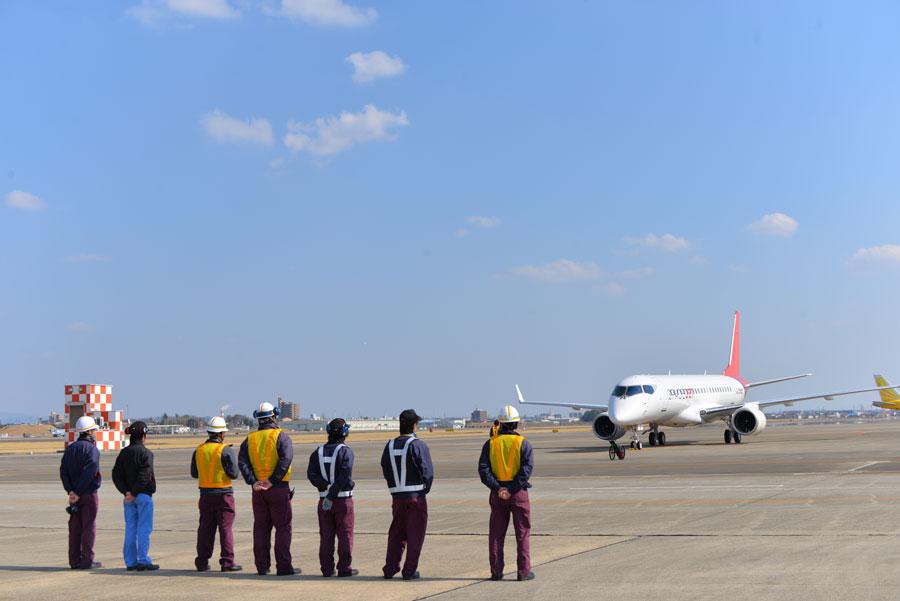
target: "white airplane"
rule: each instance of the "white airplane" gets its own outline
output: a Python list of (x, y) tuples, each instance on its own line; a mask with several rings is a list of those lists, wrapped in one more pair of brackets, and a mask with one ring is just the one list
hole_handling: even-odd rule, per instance
[(796, 402), (822, 398), (830, 400), (837, 396), (900, 388), (879, 382), (877, 387), (782, 398), (763, 401), (745, 401), (750, 388), (806, 377), (812, 374), (804, 374), (750, 383), (740, 377), (740, 312), (735, 312), (730, 359), (723, 375), (634, 375), (626, 377), (617, 384), (611, 394), (607, 405), (526, 401), (516, 384), (519, 403), (566, 407), (576, 410), (595, 409), (602, 411), (593, 421), (593, 431), (597, 437), (611, 442), (609, 459), (624, 458), (624, 450), (614, 442), (631, 430), (631, 448), (642, 449), (640, 437), (644, 424), (649, 425), (649, 445), (666, 445), (666, 435), (658, 428), (694, 426), (721, 420), (728, 426), (723, 435), (725, 443), (740, 443), (742, 435), (758, 435), (766, 427), (766, 416), (761, 409), (776, 405), (791, 405)]

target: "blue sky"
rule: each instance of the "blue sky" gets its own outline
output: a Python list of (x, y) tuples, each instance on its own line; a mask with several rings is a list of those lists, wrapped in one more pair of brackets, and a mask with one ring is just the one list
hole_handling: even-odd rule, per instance
[[(721, 371), (726, 363), (733, 310), (743, 311), (742, 374), (752, 381), (812, 371), (816, 377), (755, 391), (753, 398), (868, 386), (874, 370), (900, 381), (896, 299), (900, 269), (900, 34), (900, 9), (893, 3), (566, 2), (419, 3), (324, 0), (138, 0), (130, 3), (18, 2), (0, 4), (0, 69), (4, 89), (0, 130), (0, 376), (6, 391), (0, 409), (38, 415), (62, 409), (64, 383), (113, 384), (113, 403), (135, 415), (187, 412), (209, 415), (225, 404), (240, 412), (278, 396), (300, 403), (303, 414), (381, 415), (412, 407), (430, 415), (463, 415), (480, 406), (492, 413), (512, 398), (514, 382), (535, 399), (603, 402), (616, 381), (631, 373)], [(839, 405), (868, 405), (874, 397), (862, 394)]]

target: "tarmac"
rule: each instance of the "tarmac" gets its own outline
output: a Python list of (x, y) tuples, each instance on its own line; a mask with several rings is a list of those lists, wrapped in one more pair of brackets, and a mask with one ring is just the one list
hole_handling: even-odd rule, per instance
[(353, 600), (460, 599), (637, 598), (676, 600), (731, 599), (898, 599), (900, 582), (896, 561), (900, 530), (896, 516), (900, 506), (900, 423), (773, 426), (739, 445), (722, 443), (722, 426), (667, 430), (668, 446), (628, 452), (624, 461), (609, 461), (606, 444), (587, 431), (525, 432), (534, 447), (536, 466), (532, 483), (532, 559), (535, 581), (515, 581), (515, 543), (511, 530), (506, 545), (507, 571), (504, 581), (490, 582), (487, 558), (488, 492), (478, 479), (476, 465), (484, 437), (429, 438), (437, 476), (429, 502), (429, 526), (417, 581), (381, 579), (391, 502), (378, 466), (384, 442), (348, 440), (356, 455), (356, 532), (353, 564), (360, 576), (341, 580), (320, 577), (317, 558), (316, 492), (305, 480), (305, 467), (314, 442), (295, 443), (293, 564), (304, 572), (296, 577), (257, 576), (253, 567), (249, 486), (236, 482), (238, 516), (234, 527), (237, 559), (246, 571), (233, 574), (197, 573), (193, 568), (197, 519), (197, 483), (188, 476), (191, 450), (159, 450), (154, 453), (158, 488), (150, 557), (163, 568), (157, 572), (125, 572), (121, 549), (124, 526), (120, 501), (110, 476), (115, 453), (103, 453), (96, 553), (104, 568), (77, 572), (67, 567), (65, 495), (58, 478), (59, 454), (0, 456), (0, 599), (44, 600), (76, 598), (85, 600), (127, 596), (145, 599), (242, 599), (255, 596)]

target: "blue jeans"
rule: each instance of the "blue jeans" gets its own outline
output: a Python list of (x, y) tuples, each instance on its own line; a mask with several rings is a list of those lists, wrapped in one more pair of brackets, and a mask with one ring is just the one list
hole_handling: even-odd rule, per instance
[(152, 563), (148, 554), (149, 550), (149, 537), (153, 527), (153, 515), (154, 507), (152, 497), (142, 493), (137, 495), (131, 503), (123, 503), (125, 523), (125, 537), (123, 553), (126, 566), (131, 567), (137, 564), (148, 564)]

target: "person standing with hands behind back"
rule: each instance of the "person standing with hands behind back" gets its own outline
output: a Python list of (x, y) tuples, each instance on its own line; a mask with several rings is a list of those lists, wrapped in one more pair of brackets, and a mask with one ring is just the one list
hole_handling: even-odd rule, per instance
[(319, 490), (320, 500), (317, 511), (320, 537), (319, 556), (322, 575), (326, 577), (333, 576), (335, 567), (334, 558), (335, 536), (338, 542), (337, 577), (351, 577), (358, 574), (358, 570), (352, 568), (352, 557), (354, 522), (354, 509), (352, 497), (354, 484), (352, 474), (354, 455), (352, 451), (344, 442), (349, 432), (349, 428), (344, 419), (335, 418), (326, 426), (329, 441), (311, 454), (308, 466), (307, 475), (309, 482)]
[(499, 416), (500, 430), (484, 444), (478, 466), (480, 479), (491, 490), (489, 501), (491, 510), (489, 526), (489, 560), (491, 571), (491, 580), (502, 580), (504, 564), (503, 548), (511, 514), (517, 545), (517, 580), (522, 581), (534, 579), (530, 561), (530, 502), (527, 489), (531, 486), (529, 482), (533, 469), (533, 451), (529, 442), (516, 431), (520, 417), (514, 407), (506, 405)]
[(149, 538), (153, 528), (153, 520), (154, 506), (152, 496), (156, 491), (156, 485), (153, 467), (153, 454), (145, 445), (148, 428), (145, 422), (137, 421), (126, 428), (125, 433), (130, 436), (130, 443), (117, 456), (112, 475), (115, 486), (124, 496), (125, 537), (123, 553), (127, 570), (147, 571), (159, 569), (159, 565), (153, 564), (149, 556)]
[(253, 414), (258, 421), (258, 430), (250, 434), (241, 445), (238, 457), (238, 465), (246, 483), (252, 486), (252, 505), (254, 517), (253, 538), (253, 550), (258, 575), (265, 575), (269, 573), (271, 563), (270, 548), (272, 527), (275, 528), (274, 552), (276, 565), (276, 576), (289, 576), (299, 574), (302, 570), (293, 567), (291, 554), (292, 520), (291, 492), (289, 488), (293, 455), (293, 444), (289, 436), (281, 429), (277, 427), (276, 418), (280, 413), (278, 408), (264, 401)]
[(69, 515), (69, 564), (72, 569), (88, 569), (102, 567), (100, 562), (95, 562), (93, 549), (95, 538), (98, 507), (98, 492), (101, 482), (99, 459), (99, 451), (96, 446), (92, 431), (99, 429), (94, 419), (89, 416), (82, 416), (76, 421), (75, 429), (80, 437), (66, 448), (60, 466), (60, 477), (69, 498), (69, 505), (65, 508)]

